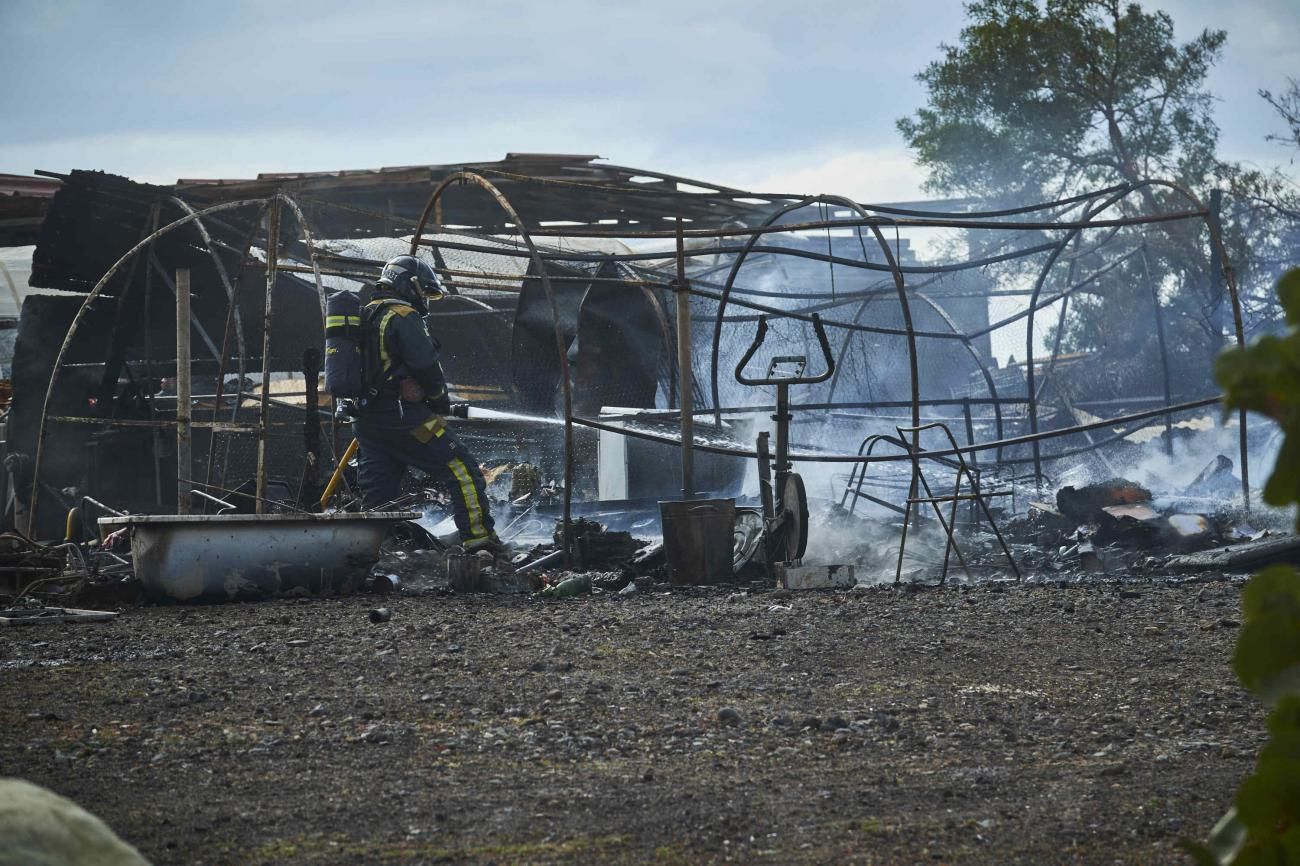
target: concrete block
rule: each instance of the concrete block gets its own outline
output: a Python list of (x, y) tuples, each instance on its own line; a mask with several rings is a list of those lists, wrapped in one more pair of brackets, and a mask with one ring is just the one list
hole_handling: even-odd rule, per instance
[(854, 586), (856, 582), (854, 566), (845, 564), (827, 565), (796, 565), (779, 563), (774, 566), (779, 587), (791, 590), (814, 589), (847, 588)]

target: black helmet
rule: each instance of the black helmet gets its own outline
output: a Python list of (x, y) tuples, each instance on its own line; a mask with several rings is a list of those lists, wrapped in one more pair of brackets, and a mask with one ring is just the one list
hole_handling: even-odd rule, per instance
[(440, 283), (432, 267), (426, 262), (412, 255), (402, 255), (389, 260), (385, 265), (377, 283), (393, 294), (410, 303), (422, 317), (428, 314), (427, 295), (441, 296), (442, 292)]

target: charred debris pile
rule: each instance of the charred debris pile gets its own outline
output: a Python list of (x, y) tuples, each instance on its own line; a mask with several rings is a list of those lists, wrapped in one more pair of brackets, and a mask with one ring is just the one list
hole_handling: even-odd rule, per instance
[(1121, 477), (1076, 488), (1070, 485), (1058, 490), (1053, 501), (1029, 501), (1026, 514), (1005, 524), (1021, 562), (1044, 579), (1086, 580), (1096, 575), (1189, 577), (1211, 573), (1244, 575), (1267, 563), (1300, 561), (1300, 540), (1290, 533), (1285, 516), (1267, 511), (1248, 513), (1232, 495), (1238, 484), (1231, 459), (1219, 454), (1181, 493), (1153, 495), (1149, 489)]
[[(1010, 578), (1136, 573), (1161, 568), (1236, 570), (1210, 555), (1252, 544), (1290, 555), (1250, 510), (1250, 466), (1273, 448), (1273, 430), (1219, 417), (1208, 352), (1192, 347), (1163, 316), (1161, 297), (1134, 262), (1154, 230), (1209, 237), (1219, 230), (1212, 210), (1132, 208), (1093, 222), (1137, 187), (1000, 212), (975, 201), (867, 206), (842, 197), (756, 193), (570, 155), (511, 154), (499, 162), (144, 184), (94, 171), (65, 174), (45, 209), (31, 261), (30, 286), (63, 294), (27, 296), (17, 323), (6, 423), (7, 546), (0, 550), (0, 594), (81, 597), (210, 600), (418, 585), (432, 577), (463, 590), (535, 591), (581, 572), (596, 575), (575, 585), (600, 589), (754, 579), (810, 586), (945, 579), (950, 568)], [(336, 292), (367, 292), (387, 258), (416, 254), (433, 265), (447, 293), (428, 319), (455, 399), (474, 407), (456, 433), (481, 460), (509, 556), (487, 561), (449, 549), (445, 495), (414, 474), (399, 500), (361, 512), (347, 426), (320, 382), (324, 306)], [(244, 526), (276, 525), (309, 534), (327, 518), (355, 535), (343, 568), (316, 561), (311, 541), (266, 562), (224, 562), (224, 578), (187, 573), (167, 557), (180, 542), (258, 550)], [(1113, 349), (1073, 352), (1062, 342), (1071, 307), (1100, 292), (1134, 297), (1148, 312), (1113, 324)], [(1171, 479), (1204, 452), (1221, 453), (1197, 481), (1167, 496), (1121, 479), (1159, 457)], [(1201, 276), (1235, 298), (1230, 266)], [(1247, 334), (1237, 304), (1221, 332)], [(928, 244), (935, 232), (958, 233), (965, 246)]]

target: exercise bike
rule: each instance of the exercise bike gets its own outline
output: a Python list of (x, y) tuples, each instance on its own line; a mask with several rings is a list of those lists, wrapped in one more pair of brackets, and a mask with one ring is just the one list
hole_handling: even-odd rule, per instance
[(835, 362), (819, 315), (813, 312), (811, 319), (825, 363), (825, 370), (814, 376), (804, 376), (808, 361), (806, 355), (783, 355), (770, 358), (765, 378), (749, 378), (743, 371), (764, 342), (768, 329), (768, 316), (760, 316), (756, 337), (736, 367), (735, 378), (741, 384), (752, 386), (776, 386), (776, 413), (771, 417), (776, 423), (775, 486), (773, 482), (768, 431), (759, 433), (756, 445), (764, 534), (763, 548), (768, 565), (777, 562), (796, 562), (804, 556), (807, 547), (809, 514), (806, 492), (802, 478), (794, 471), (789, 455), (789, 431), (791, 418), (788, 389), (794, 385), (811, 385), (826, 381), (834, 374)]

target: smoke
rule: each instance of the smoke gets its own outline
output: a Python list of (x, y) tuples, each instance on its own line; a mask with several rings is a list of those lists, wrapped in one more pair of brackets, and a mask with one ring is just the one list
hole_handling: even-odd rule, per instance
[[(1226, 426), (1217, 426), (1207, 417), (1208, 429), (1198, 430), (1191, 435), (1174, 439), (1172, 454), (1166, 454), (1162, 443), (1152, 440), (1145, 445), (1141, 457), (1123, 464), (1127, 476), (1156, 492), (1174, 495), (1185, 489), (1207, 465), (1220, 454), (1233, 460), (1235, 474), (1240, 478), (1239, 441), (1239, 428), (1234, 418)], [(1280, 430), (1274, 422), (1252, 417), (1248, 430), (1249, 475), (1253, 486), (1260, 487), (1274, 466), (1281, 441)]]
[[(1161, 441), (1152, 440), (1145, 444), (1139, 455), (1114, 465), (1122, 475), (1150, 489), (1158, 501), (1164, 500), (1186, 511), (1205, 512), (1233, 510), (1243, 505), (1239, 489), (1241, 476), (1239, 430), (1236, 417), (1220, 427), (1208, 416), (1195, 433), (1175, 439), (1171, 454), (1167, 454)], [(1296, 510), (1294, 506), (1280, 509), (1263, 504), (1260, 493), (1276, 463), (1283, 436), (1281, 429), (1274, 421), (1252, 415), (1248, 422), (1248, 466), (1251, 491), (1251, 522), (1257, 526), (1288, 530), (1295, 525)], [(1232, 496), (1221, 494), (1219, 499), (1196, 498), (1196, 491), (1188, 491), (1188, 486), (1220, 455), (1232, 461), (1235, 486)], [(1182, 498), (1185, 492), (1192, 494), (1192, 498)]]
[[(1161, 426), (1138, 432), (1139, 445), (1129, 441), (1103, 446), (1106, 461), (1092, 452), (1050, 465), (1053, 485), (1041, 491), (1019, 486), (1015, 502), (1022, 513), (1030, 499), (1053, 499), (1056, 489), (1069, 484), (1080, 486), (1122, 476), (1149, 488), (1163, 505), (1197, 513), (1233, 512), (1241, 507), (1240, 495), (1229, 481), (1221, 491), (1184, 493), (1196, 478), (1221, 455), (1233, 461), (1235, 477), (1240, 478), (1238, 427), (1234, 418), (1221, 427), (1215, 415), (1209, 414), (1176, 425), (1172, 453), (1166, 453)], [(854, 464), (798, 462), (793, 467), (801, 476), (810, 501), (809, 541), (805, 564), (855, 564), (859, 583), (892, 582), (896, 573), (903, 515), (847, 493)], [(817, 449), (836, 454), (853, 453), (867, 433), (896, 433), (889, 422), (872, 419), (851, 422), (822, 413), (797, 413), (791, 432), (791, 450)], [(1252, 417), (1249, 428), (1249, 472), (1253, 491), (1250, 522), (1259, 527), (1288, 527), (1294, 523), (1294, 509), (1271, 509), (1259, 502), (1258, 492), (1270, 474), (1280, 446), (1281, 432), (1273, 422)], [(908, 532), (902, 579), (935, 579), (941, 571), (947, 539), (931, 507), (921, 506)], [(862, 491), (901, 506), (907, 497), (911, 466), (908, 462), (872, 463)], [(962, 550), (969, 554), (981, 548), (987, 528), (972, 533), (965, 503), (958, 508), (958, 537)], [(922, 466), (936, 496), (952, 491), (953, 475), (931, 460)], [(754, 413), (737, 427), (741, 439), (775, 427), (767, 414)], [(747, 496), (758, 497), (757, 465), (751, 460), (742, 489)], [(882, 442), (875, 454), (898, 454), (897, 447)], [(987, 474), (984, 482), (1003, 489), (1009, 483)], [(948, 565), (953, 577), (961, 572), (955, 555)], [(1012, 499), (994, 500), (994, 508), (1011, 506)], [(936, 449), (943, 443), (927, 439), (922, 446)]]

